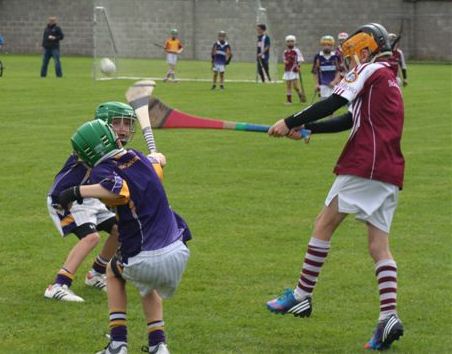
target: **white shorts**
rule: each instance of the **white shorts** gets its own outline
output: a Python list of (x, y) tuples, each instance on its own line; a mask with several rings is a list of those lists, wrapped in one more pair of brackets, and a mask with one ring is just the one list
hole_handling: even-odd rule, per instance
[(167, 53), (167, 63), (172, 65), (176, 65), (178, 57), (178, 55), (173, 53)]
[(299, 76), (297, 72), (289, 71), (285, 71), (283, 75), (283, 80), (289, 81), (290, 80), (298, 80)]
[(97, 199), (93, 198), (85, 198), (82, 204), (74, 202), (69, 212), (64, 214), (53, 207), (51, 197), (47, 197), (47, 202), (48, 210), (50, 216), (61, 236), (66, 236), (76, 227), (87, 223), (91, 223), (95, 225), (98, 225), (111, 218), (115, 218), (115, 214), (108, 209), (104, 204)]
[(177, 241), (161, 249), (153, 251), (143, 251), (135, 256), (128, 259), (128, 263), (124, 264), (124, 268), (122, 274), (123, 278), (132, 283), (139, 291), (142, 297), (146, 296), (151, 290), (156, 290), (163, 299), (168, 298), (173, 295), (181, 279), (187, 263), (190, 253), (188, 249), (182, 241)]
[(371, 180), (355, 176), (345, 175), (339, 175), (333, 184), (325, 201), (327, 207), (337, 195), (338, 199), (338, 209), (340, 213), (355, 214), (356, 219), (369, 223), (373, 225), (384, 232), (389, 233), (392, 221), (397, 205), (399, 188), (395, 185), (375, 180)]
[(225, 72), (225, 65), (223, 64), (214, 64), (212, 69), (214, 72), (218, 72), (220, 73)]
[(327, 85), (320, 85), (320, 97), (322, 98), (326, 98), (332, 95), (333, 91), (333, 88), (332, 88)]

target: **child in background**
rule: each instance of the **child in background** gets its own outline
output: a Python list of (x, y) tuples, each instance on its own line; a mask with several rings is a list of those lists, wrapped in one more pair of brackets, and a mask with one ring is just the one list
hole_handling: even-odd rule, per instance
[(224, 88), (224, 80), (225, 66), (229, 64), (232, 54), (231, 48), (229, 44), (226, 40), (226, 32), (221, 30), (218, 34), (218, 39), (213, 45), (211, 53), (212, 60), (213, 80), (212, 90), (216, 89), (217, 78), (219, 73), (220, 79), (220, 89), (223, 90)]
[(336, 52), (335, 52), (339, 59), (340, 71), (341, 78), (343, 78), (347, 72), (347, 68), (346, 68), (343, 56), (342, 48), (342, 44), (347, 40), (349, 36), (348, 33), (344, 32), (339, 32), (337, 38), (338, 42), (338, 46), (336, 48)]
[(314, 80), (317, 84), (316, 89), (319, 93), (321, 100), (327, 98), (332, 94), (334, 86), (341, 80), (340, 71), (340, 59), (333, 50), (335, 43), (335, 41), (333, 37), (329, 35), (321, 36), (320, 44), (323, 49), (315, 56), (312, 71), (314, 76)]
[(391, 58), (390, 62), (394, 71), (396, 75), (399, 86), (407, 86), (408, 83), (407, 78), (407, 67), (403, 51), (399, 47), (398, 40), (398, 36), (393, 33), (389, 33), (389, 39), (391, 43), (393, 54)]
[(287, 92), (287, 100), (286, 104), (292, 104), (292, 87), (294, 88), (298, 95), (300, 102), (305, 102), (306, 98), (304, 93), (301, 87), (299, 79), (300, 69), (300, 65), (304, 60), (303, 56), (299, 48), (295, 47), (296, 39), (295, 35), (288, 35), (285, 39), (287, 47), (283, 54), (283, 60), (285, 67), (285, 71), (282, 79), (286, 82)]
[(171, 37), (166, 40), (164, 47), (164, 49), (167, 54), (168, 71), (165, 78), (163, 79), (164, 83), (170, 79), (174, 82), (177, 82), (175, 75), (177, 61), (179, 53), (180, 55), (184, 48), (182, 43), (178, 37), (178, 29), (171, 29)]

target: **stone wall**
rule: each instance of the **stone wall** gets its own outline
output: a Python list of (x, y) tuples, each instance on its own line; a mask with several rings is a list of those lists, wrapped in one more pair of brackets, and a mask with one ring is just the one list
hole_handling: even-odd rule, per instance
[(208, 59), (210, 48), (219, 30), (226, 30), (235, 53), (235, 60), (254, 60), (255, 44), (255, 27), (259, 4), (266, 8), (266, 15), (276, 53), (280, 54), (284, 46), (284, 37), (288, 34), (295, 34), (307, 60), (311, 59), (317, 50), (320, 37), (325, 34), (335, 35), (341, 31), (352, 32), (361, 24), (369, 22), (380, 22), (391, 32), (398, 32), (404, 22), (401, 46), (409, 58), (443, 60), (452, 60), (450, 37), (452, 30), (452, 1), (354, 0), (340, 1), (320, 0), (125, 0), (0, 0), (0, 33), (5, 37), (7, 44), (4, 49), (12, 53), (40, 53), (41, 36), (49, 15), (56, 15), (66, 37), (61, 44), (63, 54), (91, 55), (93, 50), (94, 16), (94, 6), (106, 7), (113, 29), (118, 49), (124, 55), (135, 57), (162, 57), (162, 50), (152, 43), (162, 43), (171, 28), (178, 28), (186, 47), (184, 58)]

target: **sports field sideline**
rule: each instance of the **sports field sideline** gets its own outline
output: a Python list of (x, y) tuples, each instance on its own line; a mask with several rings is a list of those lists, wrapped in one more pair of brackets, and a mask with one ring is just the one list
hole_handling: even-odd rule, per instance
[[(167, 337), (172, 353), (360, 353), (377, 319), (378, 295), (375, 288), (374, 265), (368, 256), (365, 229), (350, 216), (334, 238), (332, 249), (316, 289), (313, 316), (308, 319), (272, 315), (265, 309), (265, 302), (277, 295), (282, 287), (294, 287), (314, 219), (334, 178), (331, 170), (347, 138), (347, 133), (313, 136), (309, 145), (284, 139), (271, 139), (261, 133), (196, 130), (163, 130), (155, 132), (159, 148), (168, 158), (164, 184), (172, 205), (187, 219), (194, 235), (188, 269), (174, 298), (166, 303), (165, 312)], [(94, 82), (91, 78), (91, 58), (63, 57), (64, 77), (57, 80), (51, 70), (47, 79), (39, 78), (40, 56), (1, 56), (6, 69), (0, 83), (2, 162), (0, 177), (1, 230), (0, 263), (2, 290), (0, 294), (0, 353), (92, 353), (104, 346), (108, 312), (105, 295), (84, 286), (82, 277), (91, 262), (84, 262), (73, 285), (74, 290), (87, 300), (83, 304), (46, 301), (42, 294), (76, 239), (72, 237), (62, 240), (56, 232), (48, 216), (45, 200), (49, 186), (70, 151), (69, 137), (79, 125), (93, 117), (95, 107), (105, 100), (124, 100), (124, 92), (133, 81), (117, 80)], [(409, 85), (404, 89), (405, 117), (403, 149), (407, 163), (405, 184), (391, 232), (392, 249), (399, 266), (398, 308), (405, 325), (405, 334), (390, 350), (396, 353), (448, 353), (452, 347), (451, 302), (452, 293), (451, 238), (451, 135), (452, 65), (411, 64), (409, 68)], [(298, 110), (300, 105), (284, 106), (285, 90), (282, 84), (227, 83), (224, 92), (210, 90), (210, 83), (184, 82), (169, 85), (158, 82), (154, 94), (171, 107), (201, 116), (269, 124)], [(137, 353), (146, 341), (143, 318), (135, 291), (130, 291), (131, 303), (128, 313), (130, 353)], [(303, 70), (309, 102), (313, 88), (309, 64)], [(208, 63), (191, 62), (178, 70), (209, 70)], [(130, 146), (145, 151), (144, 140), (138, 130)], [(244, 64), (242, 70), (254, 70), (254, 66)]]

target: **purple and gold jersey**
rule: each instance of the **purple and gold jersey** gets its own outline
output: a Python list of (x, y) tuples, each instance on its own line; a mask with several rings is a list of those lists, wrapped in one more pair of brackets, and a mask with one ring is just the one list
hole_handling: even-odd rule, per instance
[(327, 85), (331, 83), (335, 79), (337, 71), (340, 71), (340, 59), (333, 51), (328, 55), (321, 51), (315, 56), (312, 71), (312, 73), (316, 74), (318, 78), (318, 85)]
[(120, 203), (116, 202), (119, 232), (119, 238), (121, 245), (121, 254), (125, 263), (127, 263), (127, 259), (143, 251), (155, 250), (160, 249), (182, 238), (183, 229), (179, 228), (175, 215), (170, 207), (163, 187), (149, 159), (138, 151), (128, 150), (123, 156), (106, 159), (93, 169), (90, 177), (91, 183), (98, 183), (107, 190), (121, 197)]
[(84, 184), (88, 181), (89, 175), (89, 170), (87, 166), (79, 160), (75, 154), (71, 154), (64, 164), (63, 168), (59, 171), (55, 177), (54, 182), (48, 194), (52, 198), (52, 202), (56, 202), (55, 198), (63, 191), (68, 188), (75, 186)]

